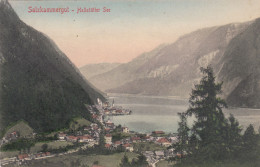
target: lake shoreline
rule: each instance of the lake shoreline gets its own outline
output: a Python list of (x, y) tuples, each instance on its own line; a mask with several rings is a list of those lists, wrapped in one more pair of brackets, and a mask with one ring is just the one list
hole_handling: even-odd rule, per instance
[[(182, 99), (174, 97), (170, 97), (152, 96), (153, 97), (147, 96), (138, 95), (130, 94), (109, 94), (108, 100), (110, 101), (114, 100), (116, 105), (121, 106), (132, 111), (131, 115), (120, 117), (115, 116), (111, 118), (113, 122), (117, 125), (121, 124), (123, 126), (128, 126), (131, 130), (142, 133), (149, 133), (155, 130), (161, 130), (167, 133), (176, 133), (178, 126), (179, 119), (178, 112), (184, 112), (189, 108), (189, 104), (187, 99)], [(247, 127), (249, 124), (253, 124), (257, 129), (260, 125), (260, 109), (230, 107), (226, 109), (222, 109), (227, 118), (232, 113), (239, 122), (243, 128)]]

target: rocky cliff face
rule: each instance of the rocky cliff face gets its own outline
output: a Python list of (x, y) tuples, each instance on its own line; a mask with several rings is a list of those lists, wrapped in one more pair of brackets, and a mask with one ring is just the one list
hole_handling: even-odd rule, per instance
[[(126, 93), (130, 93), (152, 95), (171, 95), (187, 97), (189, 94), (194, 83), (198, 82), (200, 78), (200, 66), (204, 67), (210, 64), (213, 66), (217, 75), (222, 68), (223, 64), (222, 62), (223, 56), (229, 46), (230, 42), (238, 35), (246, 30), (250, 26), (252, 22), (245, 22), (247, 23), (231, 24), (202, 29), (183, 36), (173, 43), (168, 45), (163, 45), (152, 51), (144, 54), (138, 57), (132, 61), (126, 64), (124, 64), (108, 72), (90, 78), (90, 81), (98, 85), (99, 88), (108, 91), (106, 92)], [(225, 82), (224, 89), (229, 90), (229, 86)]]
[(232, 39), (227, 48), (225, 53), (219, 63), (222, 68), (221, 69), (218, 76), (219, 80), (223, 80), (225, 84), (224, 85), (224, 89), (225, 95), (229, 104), (233, 106), (249, 107), (258, 108), (260, 107), (260, 19), (257, 19), (244, 31)]

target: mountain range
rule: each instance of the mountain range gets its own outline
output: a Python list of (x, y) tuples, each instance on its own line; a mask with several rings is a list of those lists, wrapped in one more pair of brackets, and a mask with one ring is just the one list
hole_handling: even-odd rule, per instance
[(115, 68), (121, 64), (119, 63), (99, 63), (97, 64), (88, 64), (84, 66), (79, 68), (80, 71), (83, 75), (84, 73), (85, 78), (90, 78), (96, 75), (98, 75), (109, 71)]
[(255, 20), (242, 23), (233, 23), (225, 25), (200, 29), (180, 37), (180, 38), (173, 43), (160, 46), (149, 52), (142, 54), (128, 63), (122, 64), (104, 73), (89, 77), (89, 80), (100, 89), (107, 92), (114, 93), (138, 94), (145, 95), (155, 95), (188, 97), (194, 84), (198, 83), (201, 77), (200, 67), (205, 67), (211, 65), (213, 68), (218, 82), (223, 82), (223, 96), (230, 106), (239, 107), (243, 107), (260, 108), (260, 79), (259, 59), (260, 37), (260, 19)]
[(21, 120), (25, 121), (37, 132), (49, 132), (68, 127), (71, 120), (75, 117), (83, 117), (90, 120), (90, 115), (86, 108), (85, 104), (94, 104), (97, 98), (104, 100), (103, 94), (87, 81), (73, 64), (59, 48), (55, 44), (51, 39), (44, 34), (27, 25), (21, 21), (7, 0), (0, 0), (0, 81), (1, 85), (0, 90), (0, 112), (1, 132), (11, 124)]

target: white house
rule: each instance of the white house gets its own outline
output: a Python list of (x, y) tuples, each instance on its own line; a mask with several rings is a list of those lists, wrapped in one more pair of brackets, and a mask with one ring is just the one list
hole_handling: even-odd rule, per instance
[(65, 140), (65, 139), (67, 135), (63, 133), (59, 133), (58, 135), (58, 139), (61, 140)]
[(122, 127), (122, 132), (125, 133), (129, 133), (129, 128), (127, 127)]
[(92, 142), (95, 140), (90, 136), (78, 136), (79, 142), (82, 142), (80, 143), (85, 142)]
[(106, 134), (105, 137), (105, 142), (108, 144), (112, 144), (112, 135), (110, 134)]
[(126, 151), (133, 152), (134, 150), (133, 146), (132, 146), (128, 143), (126, 144), (124, 144), (123, 147), (124, 147)]

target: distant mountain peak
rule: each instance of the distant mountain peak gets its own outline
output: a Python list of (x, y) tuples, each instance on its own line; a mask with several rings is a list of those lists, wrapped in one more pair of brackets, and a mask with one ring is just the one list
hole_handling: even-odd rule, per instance
[(6, 20), (13, 21), (20, 21), (18, 16), (8, 1), (9, 0), (0, 0), (0, 22), (6, 22)]
[(215, 72), (216, 78), (219, 82), (223, 82), (223, 95), (231, 106), (239, 106), (260, 108), (260, 56), (260, 18), (251, 21), (240, 23), (233, 23), (201, 29), (182, 36), (178, 40), (173, 43), (143, 54), (128, 63), (122, 65), (106, 73), (93, 76), (90, 80), (101, 89), (108, 92), (115, 93), (137, 94), (150, 95), (164, 95), (188, 97), (193, 85), (198, 82), (201, 77), (200, 70), (201, 66), (205, 67), (211, 65)]
[(7, 1), (9, 0), (0, 0), (0, 7), (5, 7), (3, 8), (8, 9), (14, 12), (14, 11), (9, 2)]
[(8, 0), (0, 0), (0, 4), (1, 3), (5, 5), (9, 4)]

